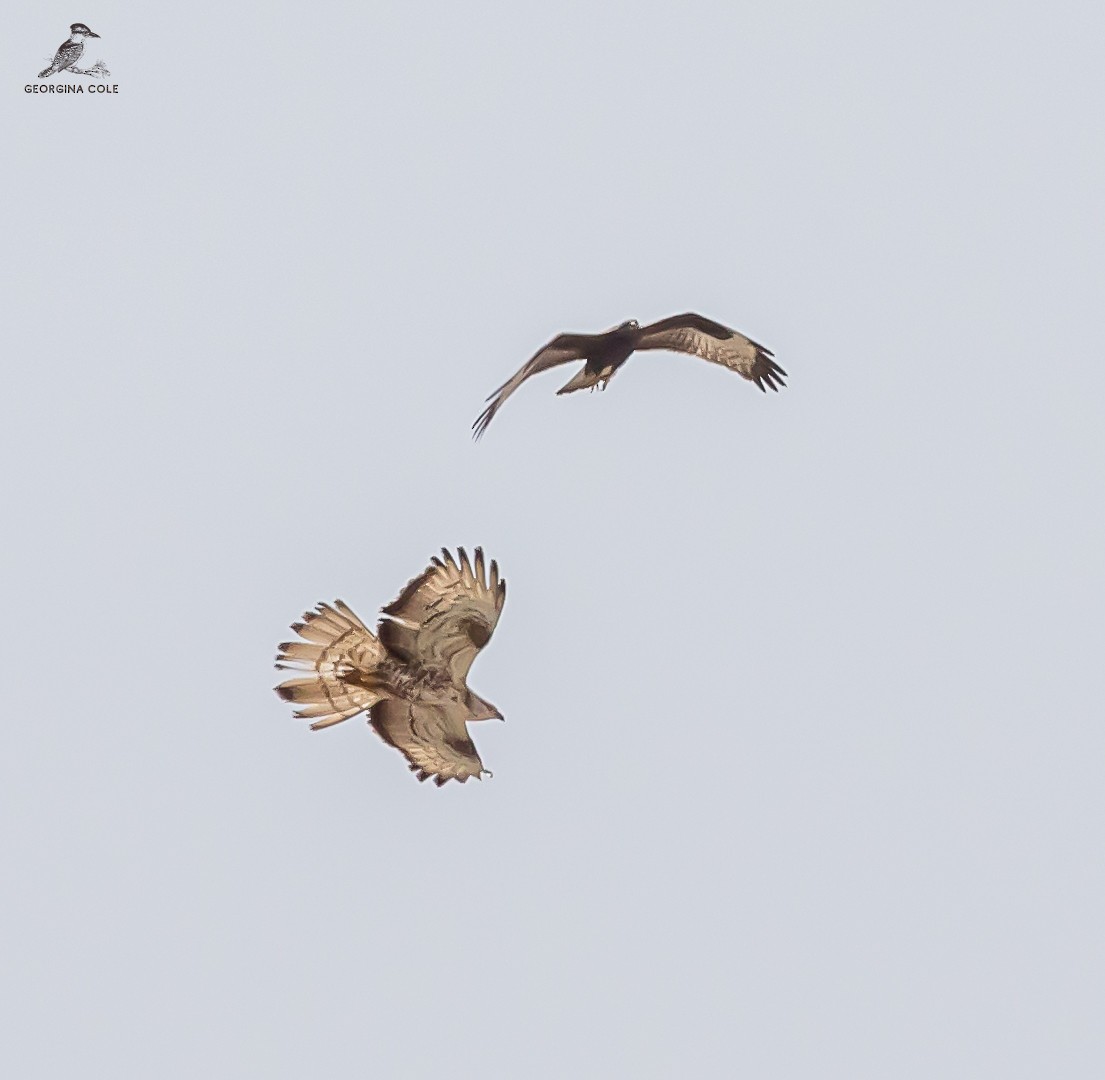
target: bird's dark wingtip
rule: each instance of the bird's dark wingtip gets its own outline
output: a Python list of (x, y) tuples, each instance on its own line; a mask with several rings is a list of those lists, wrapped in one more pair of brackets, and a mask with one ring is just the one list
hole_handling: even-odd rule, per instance
[(496, 411), (496, 405), (492, 404), (483, 410), (472, 426), (474, 441), (479, 441), (489, 425)]
[(759, 346), (759, 354), (757, 358), (760, 372), (753, 377), (764, 393), (768, 387), (775, 392), (787, 385), (783, 378), (787, 376), (786, 371), (779, 366), (771, 357), (771, 353)]
[(788, 377), (788, 373), (772, 358), (770, 352), (762, 358), (765, 362), (767, 369), (774, 378), (781, 382), (780, 376), (784, 377)]

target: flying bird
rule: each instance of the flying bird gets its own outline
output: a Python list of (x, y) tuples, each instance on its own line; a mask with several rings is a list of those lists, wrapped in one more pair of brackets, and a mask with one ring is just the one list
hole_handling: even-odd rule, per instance
[(587, 362), (557, 394), (564, 394), (587, 388), (604, 390), (610, 379), (634, 352), (640, 350), (664, 350), (691, 354), (734, 370), (766, 392), (767, 387), (777, 391), (787, 373), (774, 362), (772, 352), (736, 331), (695, 313), (688, 313), (670, 317), (642, 327), (633, 319), (601, 334), (563, 333), (552, 339), (487, 399), (489, 403), (473, 425), (474, 437), (478, 439), (507, 398), (529, 377), (561, 364), (582, 360)]
[(437, 785), (488, 775), (467, 730), (467, 722), (503, 718), (496, 707), (468, 689), (466, 678), (476, 655), (491, 638), (505, 602), (506, 586), (493, 559), (486, 569), (483, 550), (477, 547), (472, 562), (462, 547), (456, 559), (446, 548), (424, 572), (410, 581), (395, 601), (383, 608), (376, 636), (343, 601), (319, 605), (291, 627), (304, 640), (279, 644), (276, 668), (307, 670), (312, 674), (287, 680), (275, 688), (279, 696), (300, 706), (294, 716), (312, 720), (311, 730), (327, 728), (366, 710), (376, 733), (405, 756), (420, 782), (432, 777)]
[(50, 66), (39, 73), (38, 78), (46, 78), (55, 73), (69, 69), (79, 60), (83, 53), (85, 38), (98, 38), (101, 36), (93, 32), (83, 23), (73, 23), (70, 28), (72, 36), (60, 45)]

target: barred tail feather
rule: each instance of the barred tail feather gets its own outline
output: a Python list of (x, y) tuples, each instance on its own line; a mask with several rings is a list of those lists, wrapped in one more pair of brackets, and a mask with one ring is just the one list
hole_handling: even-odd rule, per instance
[(296, 718), (312, 719), (311, 730), (318, 730), (336, 724), (369, 708), (384, 696), (372, 688), (372, 677), (386, 653), (378, 639), (349, 607), (339, 600), (332, 605), (320, 604), (292, 626), (304, 641), (281, 643), (276, 662), (276, 668), (306, 671), (312, 674), (287, 680), (274, 688), (279, 696), (301, 707), (295, 712)]

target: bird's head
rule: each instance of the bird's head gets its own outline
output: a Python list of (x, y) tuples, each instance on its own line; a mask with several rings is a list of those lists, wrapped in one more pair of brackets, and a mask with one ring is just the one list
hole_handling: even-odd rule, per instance
[(91, 31), (84, 23), (73, 23), (70, 28), (73, 35), (76, 36), (99, 38), (101, 36)]
[(619, 328), (621, 330), (638, 330), (640, 326), (639, 322), (633, 318), (624, 322)]

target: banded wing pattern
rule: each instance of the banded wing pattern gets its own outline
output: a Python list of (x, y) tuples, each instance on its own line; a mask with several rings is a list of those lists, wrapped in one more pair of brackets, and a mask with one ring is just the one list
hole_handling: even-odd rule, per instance
[(635, 347), (639, 350), (668, 350), (697, 356), (735, 371), (758, 386), (764, 393), (768, 387), (777, 392), (787, 374), (774, 360), (772, 352), (738, 332), (694, 313), (687, 313), (656, 322), (641, 328), (639, 341)]
[(421, 782), (431, 777), (439, 788), (451, 778), (463, 783), (469, 778), (492, 774), (485, 769), (467, 730), (468, 711), (459, 706), (430, 706), (398, 700), (388, 699), (377, 703), (371, 709), (371, 724), (383, 740), (400, 751), (408, 760), (410, 768)]
[(487, 643), (495, 629), (506, 598), (506, 582), (500, 578), (497, 563), (493, 560), (486, 567), (483, 550), (477, 547), (471, 563), (464, 549), (460, 547), (457, 560), (444, 548), (440, 558), (434, 557), (429, 568), (408, 583), (396, 600), (384, 608), (379, 633), (388, 650), (408, 661), (447, 671), (456, 685), (463, 685), (477, 653)]

